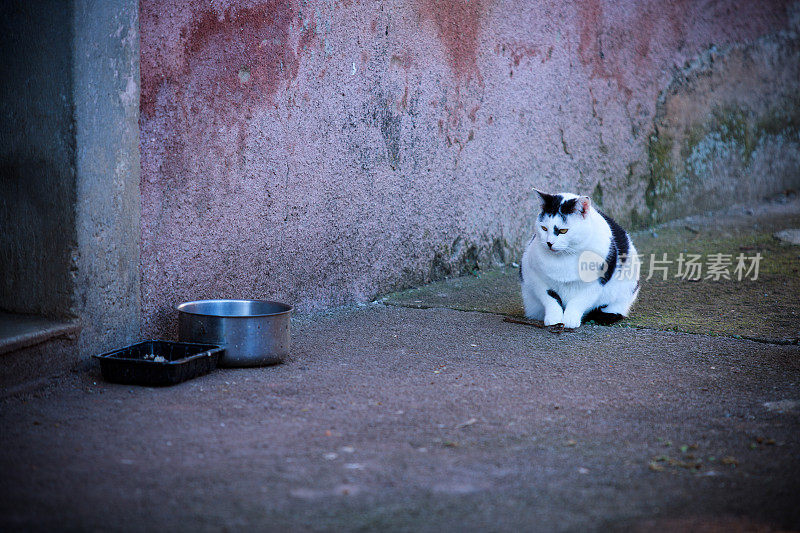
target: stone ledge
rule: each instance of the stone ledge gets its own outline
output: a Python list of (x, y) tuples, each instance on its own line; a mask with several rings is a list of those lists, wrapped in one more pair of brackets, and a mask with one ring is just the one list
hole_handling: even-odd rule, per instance
[(81, 326), (75, 321), (59, 321), (33, 315), (23, 315), (8, 313), (0, 313), (0, 355), (39, 344), (55, 338), (74, 336), (81, 330)]

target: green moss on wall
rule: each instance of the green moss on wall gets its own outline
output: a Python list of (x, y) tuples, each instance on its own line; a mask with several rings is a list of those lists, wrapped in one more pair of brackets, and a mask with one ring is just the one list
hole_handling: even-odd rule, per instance
[(752, 117), (752, 113), (745, 109), (738, 107), (728, 106), (715, 108), (706, 126), (709, 133), (717, 133), (722, 142), (729, 143), (738, 147), (745, 163), (749, 164), (752, 159), (752, 154), (756, 145), (756, 139), (754, 129), (754, 121)]
[(676, 181), (676, 170), (672, 158), (672, 150), (674, 142), (671, 136), (665, 133), (661, 133), (657, 130), (650, 136), (648, 151), (648, 165), (650, 173), (645, 199), (647, 206), (650, 210), (652, 221), (658, 221), (661, 205), (673, 199), (678, 188)]
[(592, 193), (591, 198), (595, 205), (602, 209), (603, 205), (603, 192), (602, 188), (601, 183), (598, 183)]
[(800, 138), (800, 96), (779, 103), (760, 115), (743, 106), (731, 105), (717, 106), (701, 121), (697, 122), (680, 135), (658, 129), (651, 135), (648, 150), (649, 174), (646, 195), (646, 205), (650, 210), (649, 223), (662, 222), (668, 218), (691, 211), (682, 203), (693, 186), (700, 186), (719, 162), (729, 165), (739, 166), (746, 171), (753, 161), (754, 154), (767, 138), (780, 138), (797, 142)]
[(800, 133), (800, 96), (796, 96), (783, 105), (772, 108), (769, 112), (765, 113), (757, 119), (755, 126), (756, 133), (760, 136), (769, 135), (783, 135), (789, 137), (798, 137)]

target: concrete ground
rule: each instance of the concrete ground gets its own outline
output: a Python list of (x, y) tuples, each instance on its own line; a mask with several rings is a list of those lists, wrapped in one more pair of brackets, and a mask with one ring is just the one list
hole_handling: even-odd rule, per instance
[[(563, 334), (503, 321), (503, 314), (488, 308), (501, 294), (490, 289), (504, 272), (445, 282), (429, 295), (404, 293), (375, 304), (295, 320), (292, 357), (280, 366), (250, 369), (225, 369), (167, 389), (135, 387), (104, 383), (97, 367), (87, 363), (45, 386), (5, 394), (0, 409), (0, 530), (114, 530), (437, 531), (457, 527), (468, 531), (639, 530), (762, 531), (800, 528), (800, 348), (796, 342), (797, 320), (787, 320), (760, 336), (713, 328), (704, 334), (665, 330), (656, 302), (642, 294), (642, 315), (627, 322), (637, 327), (603, 327), (590, 324)], [(789, 273), (764, 298), (799, 312), (790, 259), (800, 248), (753, 238), (789, 262)], [(455, 310), (435, 298), (454, 284), (472, 286), (485, 302), (471, 311)], [(789, 225), (800, 210), (792, 202), (767, 206), (764, 213), (729, 215), (736, 220), (782, 220)], [(745, 310), (764, 311), (763, 301), (740, 300), (742, 332), (759, 322)], [(732, 312), (717, 301), (700, 298), (702, 314), (716, 321)], [(677, 283), (661, 288), (667, 295), (685, 289)], [(668, 329), (692, 329), (677, 320)], [(695, 282), (690, 291), (706, 289), (706, 282)], [(734, 235), (746, 243), (752, 232)], [(506, 313), (519, 313), (510, 301)]]

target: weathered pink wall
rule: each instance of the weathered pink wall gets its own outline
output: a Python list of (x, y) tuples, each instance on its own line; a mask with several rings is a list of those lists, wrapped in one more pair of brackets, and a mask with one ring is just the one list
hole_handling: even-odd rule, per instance
[(369, 299), (380, 293), (489, 262), (514, 260), (530, 230), (531, 187), (601, 193), (604, 207), (624, 220), (648, 220), (645, 200), (647, 153), (659, 96), (679, 69), (709, 46), (748, 41), (788, 26), (787, 2), (697, 1), (566, 1), (412, 0), (377, 2), (304, 0), (234, 1), (141, 0), (142, 282), (145, 332), (168, 333), (173, 305), (183, 300), (208, 297), (276, 298), (309, 309)]

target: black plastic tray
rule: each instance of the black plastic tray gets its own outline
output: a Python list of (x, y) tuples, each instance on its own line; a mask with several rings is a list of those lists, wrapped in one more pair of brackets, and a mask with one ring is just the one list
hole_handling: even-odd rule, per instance
[[(131, 345), (117, 350), (93, 357), (99, 360), (103, 377), (107, 381), (118, 383), (156, 386), (173, 385), (207, 373), (216, 368), (218, 361), (225, 349), (216, 345), (150, 340)], [(166, 361), (156, 360), (152, 358), (162, 358)]]

